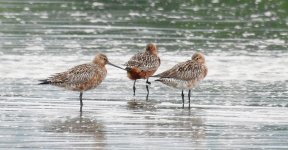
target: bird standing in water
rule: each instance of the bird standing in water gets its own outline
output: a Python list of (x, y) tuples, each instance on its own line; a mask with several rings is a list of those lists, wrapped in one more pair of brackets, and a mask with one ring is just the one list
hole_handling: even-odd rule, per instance
[(166, 85), (179, 89), (182, 89), (182, 95), (181, 93), (182, 99), (182, 108), (184, 108), (184, 95), (183, 91), (184, 89), (188, 89), (189, 91), (188, 95), (189, 103), (189, 108), (191, 107), (190, 106), (191, 89), (196, 86), (199, 82), (205, 78), (208, 72), (208, 69), (205, 63), (205, 58), (203, 54), (198, 52), (194, 54), (193, 53), (192, 59), (178, 64), (173, 67), (170, 69), (159, 74), (154, 76), (155, 77), (161, 77), (158, 79), (154, 81), (159, 81)]
[(97, 87), (104, 80), (106, 76), (107, 72), (105, 65), (108, 64), (121, 69), (123, 69), (109, 62), (107, 57), (103, 54), (97, 54), (91, 63), (82, 64), (74, 67), (64, 72), (59, 73), (55, 74), (44, 80), (39, 80), (42, 82), (39, 84), (50, 84), (55, 86), (62, 87), (69, 90), (76, 91), (80, 92), (80, 112), (82, 112), (82, 108), (83, 104), (82, 99), (83, 92)]
[(133, 89), (134, 97), (135, 95), (136, 88), (135, 85), (137, 79), (147, 79), (146, 82), (147, 83), (146, 85), (147, 93), (146, 100), (148, 100), (149, 93), (149, 89), (148, 84), (152, 84), (148, 81), (148, 78), (154, 74), (160, 65), (160, 59), (157, 54), (158, 54), (157, 49), (155, 44), (147, 44), (146, 48), (144, 52), (140, 52), (134, 55), (125, 65), (126, 66), (125, 70), (127, 70), (127, 76), (132, 80), (134, 80)]

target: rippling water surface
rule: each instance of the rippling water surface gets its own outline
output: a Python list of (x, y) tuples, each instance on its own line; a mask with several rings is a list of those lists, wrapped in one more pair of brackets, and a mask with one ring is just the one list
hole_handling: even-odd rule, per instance
[[(288, 149), (288, 77), (288, 37), (288, 2), (284, 0), (274, 1), (249, 0), (226, 2), (220, 0), (204, 1), (181, 1), (151, 0), (147, 1), (101, 0), (97, 1), (67, 0), (0, 0), (0, 148), (7, 149), (160, 149), (242, 149), (252, 148)], [(205, 80), (192, 91), (192, 109), (181, 109), (181, 91), (169, 88), (152, 80), (149, 102), (145, 101), (146, 92), (144, 80), (138, 80), (137, 85), (136, 98), (131, 95), (133, 82), (128, 79), (125, 72), (108, 66), (108, 75), (105, 81), (96, 89), (84, 93), (84, 102), (83, 113), (79, 114), (79, 93), (64, 90), (56, 87), (37, 85), (39, 79), (45, 78), (51, 74), (65, 70), (75, 65), (88, 62), (99, 52), (105, 53), (112, 63), (122, 65), (134, 54), (143, 49), (149, 41), (157, 44), (162, 64), (157, 72), (161, 72), (180, 62), (190, 59), (195, 50), (205, 54), (209, 72)]]

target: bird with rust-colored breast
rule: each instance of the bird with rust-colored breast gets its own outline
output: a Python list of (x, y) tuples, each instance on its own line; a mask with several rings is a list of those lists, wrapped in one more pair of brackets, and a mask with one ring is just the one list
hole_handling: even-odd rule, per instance
[(96, 88), (105, 78), (107, 74), (107, 71), (105, 65), (108, 64), (121, 69), (123, 69), (109, 62), (107, 56), (99, 53), (95, 57), (91, 63), (82, 64), (74, 67), (66, 71), (59, 73), (57, 73), (44, 80), (39, 80), (42, 82), (38, 84), (50, 84), (55, 86), (62, 87), (69, 90), (76, 91), (80, 92), (80, 112), (82, 112), (82, 108), (83, 104), (82, 99), (83, 92), (92, 89)]
[(147, 93), (146, 100), (148, 100), (149, 93), (149, 89), (148, 85), (152, 84), (148, 80), (150, 76), (151, 76), (156, 72), (160, 65), (160, 59), (158, 55), (157, 48), (155, 44), (150, 43), (149, 45), (148, 43), (144, 52), (140, 52), (136, 54), (126, 63), (125, 64), (126, 68), (125, 69), (127, 72), (127, 76), (132, 80), (134, 80), (133, 89), (133, 95), (135, 96), (136, 87), (135, 86), (136, 80), (141, 79), (146, 79), (146, 87)]
[(184, 62), (182, 62), (176, 65), (170, 69), (152, 77), (161, 77), (158, 79), (154, 81), (158, 81), (164, 84), (178, 89), (182, 89), (182, 95), (181, 93), (182, 99), (182, 108), (184, 108), (184, 95), (183, 90), (185, 89), (189, 90), (188, 95), (189, 103), (189, 107), (190, 109), (190, 105), (191, 89), (194, 87), (201, 81), (205, 78), (208, 72), (208, 69), (205, 62), (205, 58), (203, 54), (199, 52), (197, 52), (193, 54), (192, 59)]

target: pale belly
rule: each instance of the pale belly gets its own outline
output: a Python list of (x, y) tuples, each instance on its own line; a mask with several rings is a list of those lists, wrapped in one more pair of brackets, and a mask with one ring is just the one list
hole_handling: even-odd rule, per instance
[(66, 85), (66, 86), (65, 88), (69, 90), (76, 91), (85, 91), (90, 90), (95, 88), (99, 85), (101, 84), (102, 80), (98, 81), (92, 82), (87, 82), (78, 84), (74, 84)]
[(186, 81), (184, 80), (180, 80), (168, 78), (163, 78), (156, 80), (159, 81), (168, 86), (171, 87), (179, 89), (191, 89), (196, 86), (197, 86), (198, 82), (199, 81), (194, 81), (190, 80)]

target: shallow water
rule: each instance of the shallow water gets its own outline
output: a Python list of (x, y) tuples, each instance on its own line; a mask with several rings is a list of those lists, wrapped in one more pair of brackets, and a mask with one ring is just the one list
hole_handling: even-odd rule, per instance
[[(0, 5), (0, 86), (0, 149), (154, 149), (245, 149), (249, 148), (288, 149), (288, 78), (288, 50), (287, 38), (288, 32), (287, 12), (288, 1), (246, 1), (225, 3), (217, 0), (206, 2), (183, 1), (179, 2), (159, 0), (153, 1), (124, 1), (120, 0), (102, 1), (81, 1), (74, 0), (66, 1), (50, 0), (46, 1), (34, 0), (1, 0)], [(125, 72), (109, 66), (107, 79), (96, 89), (84, 93), (84, 102), (83, 113), (79, 114), (79, 93), (64, 90), (56, 87), (37, 85), (38, 80), (78, 64), (89, 62), (97, 52), (106, 53), (111, 62), (122, 65), (135, 53), (142, 50), (149, 41), (157, 44), (162, 64), (157, 72), (163, 71), (182, 61), (189, 59), (196, 50), (205, 53), (209, 72), (205, 80), (192, 91), (192, 109), (181, 109), (181, 91), (169, 88), (159, 83), (151, 81), (149, 102), (145, 101), (146, 92), (144, 79), (137, 81), (136, 97), (132, 96), (132, 82), (126, 76)]]

